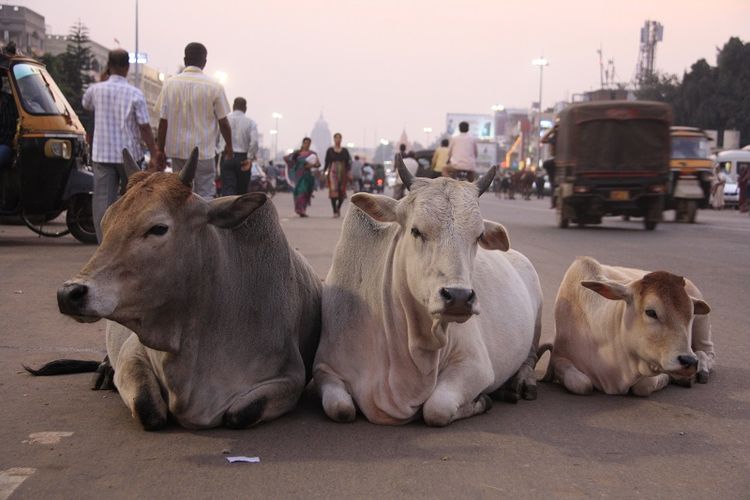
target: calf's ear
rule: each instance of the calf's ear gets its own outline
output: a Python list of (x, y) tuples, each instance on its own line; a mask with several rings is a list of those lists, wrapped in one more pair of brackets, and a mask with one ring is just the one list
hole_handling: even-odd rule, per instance
[(484, 220), (484, 231), (479, 240), (479, 245), (483, 248), (489, 250), (499, 250), (504, 252), (510, 249), (509, 237), (505, 228), (500, 224), (488, 220)]
[(694, 314), (698, 315), (702, 315), (709, 314), (711, 310), (710, 306), (703, 300), (692, 297), (690, 297), (693, 303), (694, 307)]
[(396, 222), (396, 214), (395, 209), (398, 202), (394, 199), (386, 196), (363, 193), (357, 193), (351, 198), (352, 203), (375, 220), (379, 222)]
[(266, 203), (268, 199), (264, 193), (250, 193), (240, 196), (231, 196), (218, 198), (209, 202), (208, 219), (208, 223), (218, 227), (227, 229), (236, 227), (243, 222), (257, 209)]
[(589, 289), (610, 300), (623, 300), (629, 303), (632, 299), (632, 294), (627, 286), (616, 282), (605, 280), (600, 281), (588, 280), (586, 281), (581, 281), (581, 285)]

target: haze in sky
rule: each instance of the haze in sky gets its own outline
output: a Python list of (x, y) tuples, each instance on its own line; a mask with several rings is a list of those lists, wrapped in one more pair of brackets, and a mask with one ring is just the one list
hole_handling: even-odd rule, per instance
[[(320, 0), (316, 1), (258, 0), (242, 3), (229, 0), (140, 0), (140, 51), (148, 53), (150, 65), (173, 75), (182, 61), (184, 44), (197, 40), (208, 46), (208, 74), (223, 70), (229, 76), (225, 87), (230, 101), (237, 96), (247, 97), (249, 112), (270, 145), (269, 130), (274, 127), (272, 112), (281, 112), (279, 147), (296, 147), (303, 136), (309, 134), (321, 111), (333, 132), (341, 131), (344, 141), (371, 147), (382, 138), (396, 140), (405, 128), (411, 140), (425, 141), (424, 127), (432, 127), (433, 137), (445, 128), (446, 112), (487, 113), (493, 104), (526, 108), (539, 97), (539, 70), (530, 61), (542, 55), (551, 63), (544, 71), (543, 100), (545, 107), (581, 92), (598, 88), (600, 79), (598, 50), (601, 46), (605, 60), (614, 59), (617, 81), (627, 82), (633, 79), (638, 54), (640, 29), (647, 18), (664, 24), (664, 41), (657, 46), (656, 69), (680, 75), (701, 57), (715, 65), (716, 50), (733, 35), (750, 42), (750, 0), (718, 0), (711, 2), (688, 0), (589, 0), (518, 2), (483, 0), (473, 2), (430, 0)], [(110, 47), (120, 46), (132, 51), (135, 44), (135, 0), (26, 0), (20, 3), (45, 16), (49, 34), (64, 34), (79, 19), (89, 28), (91, 39)]]

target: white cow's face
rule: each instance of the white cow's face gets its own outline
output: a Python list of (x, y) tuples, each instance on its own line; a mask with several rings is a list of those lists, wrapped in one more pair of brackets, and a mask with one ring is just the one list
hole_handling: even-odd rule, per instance
[(608, 299), (625, 301), (625, 307), (621, 333), (626, 346), (641, 362), (643, 375), (648, 376), (665, 373), (681, 377), (690, 377), (696, 372), (698, 361), (691, 348), (691, 330), (695, 314), (708, 314), (711, 308), (702, 300), (690, 297), (686, 291), (684, 278), (665, 272), (660, 271), (648, 274), (641, 279), (626, 285), (607, 281), (585, 281), (581, 284)]
[(472, 274), (478, 245), (491, 249), (506, 251), (509, 247), (507, 235), (503, 226), (482, 219), (478, 204), (478, 190), (474, 184), (442, 178), (433, 180), (414, 179), (409, 196), (398, 202), (390, 198), (375, 195), (357, 194), (351, 201), (379, 222), (397, 222), (402, 229), (395, 256), (395, 272), (404, 274), (408, 291), (427, 311), (433, 318), (445, 322), (463, 322), (479, 312), (480, 297), (474, 292)]

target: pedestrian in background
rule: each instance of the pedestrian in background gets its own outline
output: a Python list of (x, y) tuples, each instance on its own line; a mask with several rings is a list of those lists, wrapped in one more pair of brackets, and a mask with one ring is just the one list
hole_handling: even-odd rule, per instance
[(222, 196), (247, 194), (251, 175), (251, 165), (255, 158), (258, 148), (257, 125), (246, 115), (247, 107), (247, 101), (242, 97), (236, 97), (233, 103), (233, 110), (227, 117), (231, 129), (233, 154), (232, 159), (222, 158), (220, 165), (220, 173), (222, 189)]
[(306, 208), (310, 206), (313, 193), (315, 189), (315, 179), (311, 171), (320, 166), (318, 157), (316, 153), (310, 149), (311, 143), (311, 139), (305, 136), (299, 149), (283, 158), (287, 164), (288, 176), (288, 180), (293, 187), (293, 196), (295, 212), (301, 217), (307, 217)]
[(477, 162), (478, 152), (476, 139), (469, 134), (469, 126), (468, 122), (463, 121), (459, 123), (459, 134), (450, 139), (448, 165), (443, 168), (443, 175), (455, 178), (459, 171), (466, 172), (468, 181), (473, 181), (476, 176)]
[(123, 163), (123, 149), (127, 149), (136, 161), (142, 162), (144, 155), (141, 138), (151, 153), (149, 169), (156, 170), (160, 164), (164, 163), (161, 153), (157, 150), (150, 124), (147, 106), (143, 93), (126, 81), (130, 65), (128, 51), (117, 49), (109, 52), (107, 67), (108, 78), (104, 81), (91, 85), (83, 95), (82, 102), (84, 109), (94, 112), (95, 123), (93, 137), (92, 155), (94, 179), (94, 189), (92, 207), (95, 230), (98, 241), (102, 241), (101, 221), (107, 208), (116, 201), (119, 193), (124, 191), (127, 181), (127, 177)]
[(216, 163), (214, 155), (220, 132), (225, 142), (223, 154), (225, 160), (233, 160), (233, 149), (231, 127), (228, 120), (229, 106), (223, 87), (219, 82), (203, 73), (207, 60), (207, 51), (205, 46), (195, 42), (186, 45), (184, 52), (184, 71), (166, 81), (156, 104), (160, 119), (158, 130), (158, 149), (171, 159), (173, 172), (178, 172), (183, 168), (194, 147), (199, 147), (199, 158), (194, 184), (194, 192), (208, 200), (216, 195)]
[(353, 189), (355, 193), (362, 191), (362, 170), (363, 166), (359, 156), (355, 155), (353, 160), (351, 164), (351, 174)]
[(716, 210), (722, 210), (724, 207), (724, 189), (727, 179), (725, 167), (721, 164), (717, 170), (712, 189), (712, 208)]
[(740, 165), (738, 169), (738, 174), (739, 204), (739, 209), (741, 213), (747, 213), (749, 209), (748, 204), (748, 188), (750, 188), (750, 168), (746, 165)]
[(437, 177), (443, 175), (443, 169), (447, 166), (449, 157), (449, 146), (450, 142), (447, 138), (441, 139), (441, 144), (435, 151), (431, 160), (431, 167), (433, 171)]
[(7, 167), (13, 164), (15, 138), (17, 133), (19, 116), (15, 101), (12, 95), (4, 89), (4, 80), (0, 78), (0, 168)]
[(341, 133), (335, 133), (333, 137), (334, 141), (334, 145), (328, 148), (325, 158), (324, 173), (325, 174), (334, 218), (340, 217), (340, 210), (343, 203), (347, 196), (347, 185), (349, 180), (351, 169), (351, 157), (349, 151), (341, 145), (342, 137)]

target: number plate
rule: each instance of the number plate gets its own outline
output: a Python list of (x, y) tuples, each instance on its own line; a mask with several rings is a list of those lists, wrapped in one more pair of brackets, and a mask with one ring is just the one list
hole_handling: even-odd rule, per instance
[(610, 199), (613, 200), (618, 201), (622, 201), (629, 200), (630, 196), (629, 195), (629, 191), (612, 191), (610, 194)]

